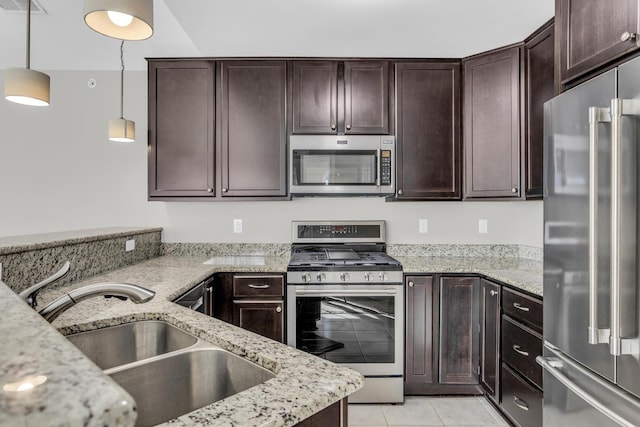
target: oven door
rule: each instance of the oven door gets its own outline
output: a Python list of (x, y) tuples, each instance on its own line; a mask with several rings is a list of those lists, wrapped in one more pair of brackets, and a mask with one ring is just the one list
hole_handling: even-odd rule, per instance
[(401, 376), (403, 372), (404, 302), (404, 290), (402, 284), (327, 284), (325, 285), (289, 285), (287, 290), (288, 344), (302, 350), (328, 360), (357, 370), (366, 376)]

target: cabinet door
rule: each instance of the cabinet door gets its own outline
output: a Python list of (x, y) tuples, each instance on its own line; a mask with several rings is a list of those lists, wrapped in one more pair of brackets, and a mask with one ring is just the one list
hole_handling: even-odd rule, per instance
[(293, 109), (292, 134), (335, 134), (337, 130), (337, 109), (338, 63), (334, 61), (294, 61), (293, 65), (292, 88), (292, 103)]
[(437, 301), (434, 301), (433, 276), (406, 276), (406, 348), (405, 355), (406, 361), (405, 386), (406, 392), (414, 392), (410, 388), (414, 385), (437, 383), (437, 379), (435, 371), (436, 361), (433, 344), (434, 340), (434, 313), (438, 312)]
[(344, 105), (344, 134), (389, 134), (389, 63), (385, 61), (354, 61), (344, 63), (344, 92), (345, 96)]
[(280, 342), (284, 342), (284, 326), (283, 301), (262, 301), (258, 302), (254, 301), (235, 300), (233, 303), (234, 311), (234, 324), (242, 328), (274, 340)]
[(499, 398), (499, 370), (500, 362), (499, 358), (500, 346), (500, 294), (501, 286), (485, 279), (481, 279), (481, 288), (480, 325), (481, 329), (480, 348), (481, 383), (489, 395), (497, 402)]
[(286, 61), (230, 61), (222, 63), (221, 82), (221, 166), (222, 197), (245, 196), (286, 196), (286, 117), (285, 113), (286, 99)]
[(397, 191), (396, 198), (412, 200), (447, 199), (460, 199), (461, 188), (460, 87), (460, 63), (442, 63), (409, 62), (396, 64), (396, 98), (397, 120), (396, 126), (397, 142)]
[(554, 28), (552, 22), (525, 42), (523, 50), (524, 62), (525, 97), (523, 134), (524, 146), (524, 178), (523, 180), (526, 199), (542, 197), (543, 177), (543, 104), (554, 96)]
[(464, 61), (464, 110), (465, 198), (516, 198), (520, 196), (519, 173), (520, 155), (519, 132), (519, 74), (520, 47), (515, 46), (480, 55)]
[(215, 80), (214, 63), (207, 61), (150, 61), (148, 68), (149, 110), (148, 194), (150, 198), (159, 197), (190, 196), (214, 196), (214, 125), (215, 121), (214, 84)]
[(440, 282), (440, 304), (439, 383), (444, 384), (478, 384), (479, 350), (479, 279), (467, 277), (441, 277)]
[(639, 33), (638, 0), (617, 0), (613, 2), (609, 0), (557, 0), (556, 5), (556, 23), (559, 27), (559, 65), (561, 82), (566, 83), (599, 67), (605, 65), (615, 59), (638, 48), (635, 40), (621, 41), (622, 34), (626, 32), (633, 33)]

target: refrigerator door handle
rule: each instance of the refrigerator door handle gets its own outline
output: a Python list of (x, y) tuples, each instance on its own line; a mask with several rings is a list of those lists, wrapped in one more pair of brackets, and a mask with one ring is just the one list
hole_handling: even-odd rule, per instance
[(593, 345), (609, 343), (610, 329), (600, 329), (598, 323), (598, 235), (597, 231), (598, 213), (598, 128), (600, 123), (612, 121), (609, 108), (595, 107), (589, 107), (589, 221), (589, 244), (588, 248), (589, 272), (589, 308), (588, 343)]
[(637, 425), (623, 418), (597, 399), (592, 395), (578, 386), (560, 370), (564, 366), (562, 361), (560, 359), (553, 357), (536, 356), (536, 362), (543, 367), (542, 368), (556, 379), (568, 389), (597, 410), (622, 426), (629, 427), (634, 427)]
[(610, 354), (616, 356), (638, 353), (639, 345), (638, 339), (626, 339), (621, 337), (620, 281), (621, 263), (621, 231), (622, 173), (621, 169), (622, 157), (622, 115), (640, 115), (640, 102), (636, 100), (629, 100), (616, 98), (611, 100), (611, 107), (610, 111), (611, 119), (611, 275), (610, 279), (611, 293), (611, 334), (609, 338)]

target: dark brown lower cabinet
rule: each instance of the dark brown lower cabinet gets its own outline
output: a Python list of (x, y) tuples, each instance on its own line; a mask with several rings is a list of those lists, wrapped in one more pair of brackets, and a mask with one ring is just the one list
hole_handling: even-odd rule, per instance
[(511, 420), (521, 427), (542, 427), (542, 393), (521, 378), (504, 363), (501, 370), (502, 382), (502, 400), (501, 405)]
[(282, 300), (278, 301), (250, 301), (236, 300), (233, 302), (234, 310), (234, 324), (242, 328), (280, 342), (284, 342), (284, 338), (283, 334), (284, 328), (284, 317), (283, 308), (284, 304)]
[(348, 409), (347, 398), (344, 398), (319, 412), (304, 420), (297, 424), (296, 427), (346, 427), (348, 420)]
[(478, 384), (479, 339), (478, 315), (479, 297), (479, 277), (428, 275), (406, 276), (406, 346), (405, 393), (410, 395), (451, 394), (481, 394)]
[(501, 332), (500, 328), (501, 308), (501, 285), (485, 279), (481, 279), (480, 320), (481, 335), (480, 340), (480, 382), (486, 393), (486, 395), (496, 403), (499, 402), (500, 368), (500, 336)]

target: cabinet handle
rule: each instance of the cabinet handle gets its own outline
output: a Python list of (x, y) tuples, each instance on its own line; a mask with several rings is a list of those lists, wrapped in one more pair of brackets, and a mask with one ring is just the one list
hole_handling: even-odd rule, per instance
[(277, 313), (281, 313), (282, 309), (279, 305), (277, 308), (276, 306), (276, 311)]
[(626, 31), (621, 34), (620, 40), (623, 42), (636, 40), (638, 34)]
[(529, 355), (529, 353), (520, 349), (520, 346), (516, 344), (515, 343), (512, 347), (514, 351), (515, 351), (519, 354), (523, 356), (528, 357)]
[(515, 194), (515, 193), (519, 192), (518, 191), (517, 187), (513, 187), (511, 190), (511, 192)]
[(210, 193), (213, 193), (214, 189), (213, 191), (213, 188), (207, 188), (206, 191)]
[(401, 189), (398, 190), (398, 195), (402, 195), (403, 194), (403, 190)]
[(248, 284), (248, 287), (255, 289), (267, 289), (271, 286), (268, 284)]
[(347, 130), (351, 130), (351, 125), (349, 124), (347, 124), (346, 127)]
[(520, 304), (516, 302), (514, 302), (513, 305), (515, 308), (520, 310), (524, 312), (528, 312), (531, 310), (527, 307), (523, 306)]
[(491, 296), (495, 296), (499, 293), (498, 292), (494, 290), (490, 290), (490, 294)]
[(409, 281), (408, 284), (409, 287), (413, 287), (414, 286), (414, 282), (413, 281)]
[(210, 287), (205, 290), (209, 293), (212, 293), (213, 292), (213, 288), (211, 287)]
[(223, 188), (222, 191), (223, 193), (227, 193), (228, 191), (228, 189), (227, 188)]
[(529, 411), (529, 407), (527, 403), (523, 400), (516, 396), (513, 396), (513, 401), (516, 406), (525, 411)]
[(331, 124), (331, 128), (332, 130), (336, 130), (336, 125), (335, 124)]

